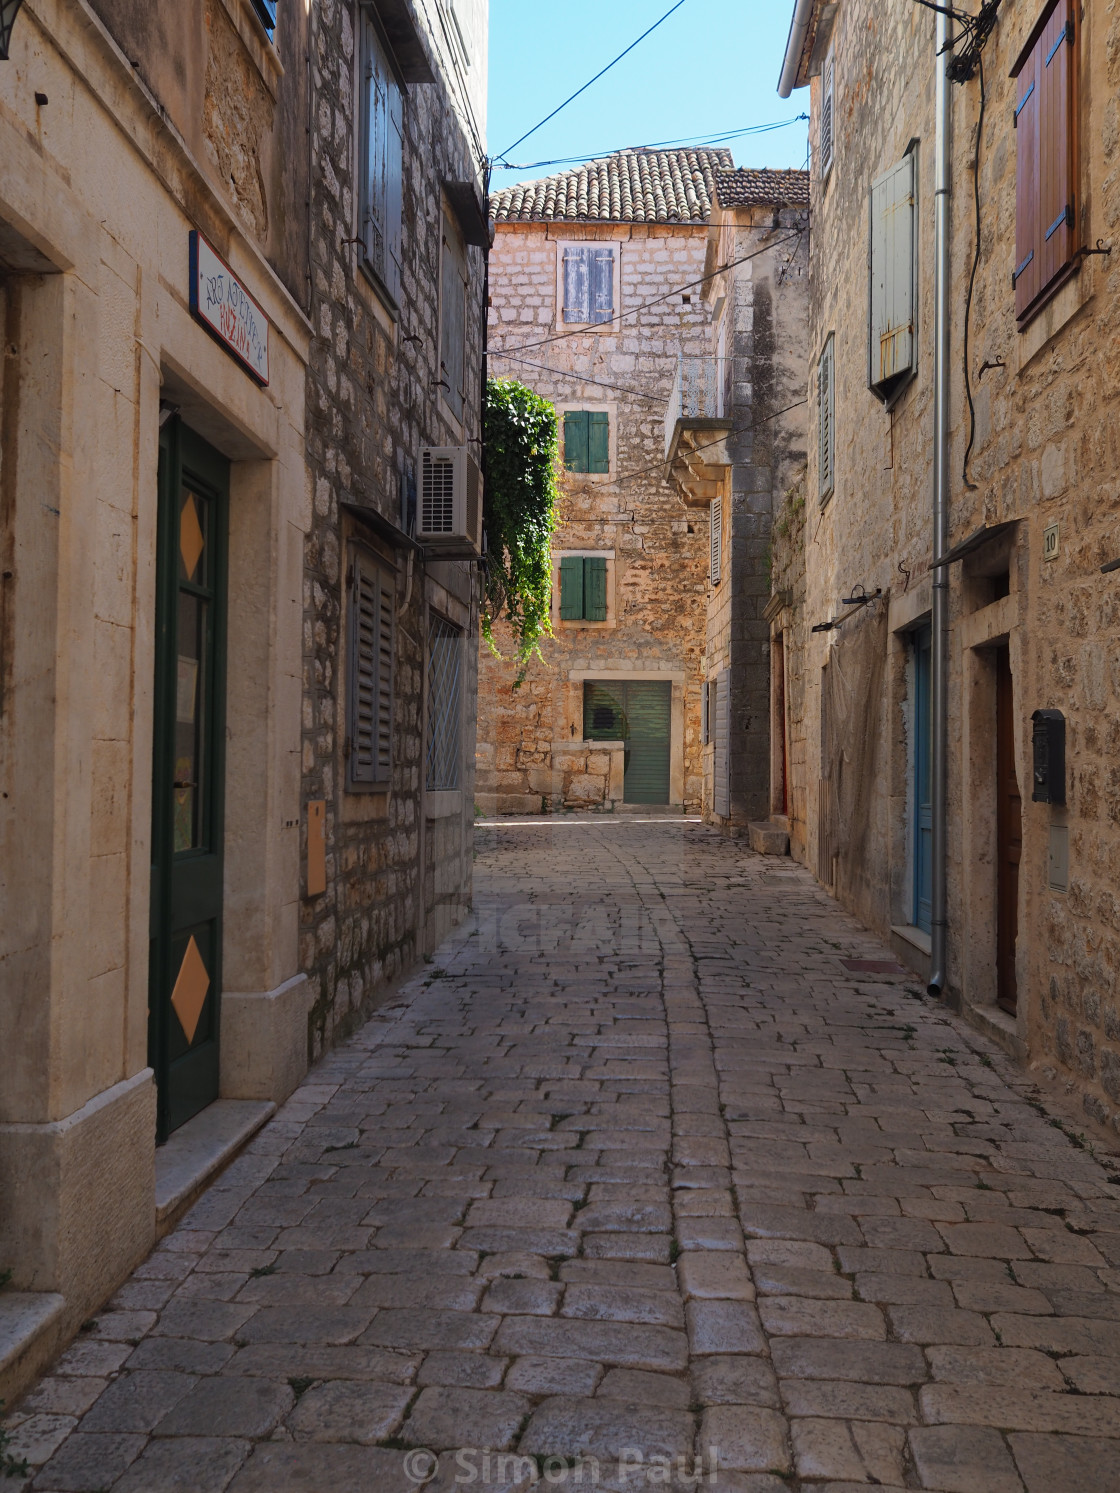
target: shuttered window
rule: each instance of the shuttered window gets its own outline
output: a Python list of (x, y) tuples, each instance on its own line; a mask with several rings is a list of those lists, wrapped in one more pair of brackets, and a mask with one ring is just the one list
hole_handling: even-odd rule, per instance
[(253, 8), (265, 27), (270, 37), (273, 36), (276, 24), (277, 0), (252, 0)]
[(460, 788), (462, 696), (461, 682), (463, 639), (462, 630), (432, 612), (429, 625), (428, 673), (428, 705), (426, 787), (430, 790), (454, 790)]
[(566, 246), (563, 252), (563, 319), (565, 323), (586, 324), (605, 324), (612, 321), (614, 314), (614, 248), (606, 246)]
[(465, 397), (466, 351), (467, 265), (465, 251), (457, 230), (445, 217), (441, 261), (440, 387), (444, 399), (458, 420), (462, 418)]
[(701, 683), (701, 745), (706, 746), (710, 740), (710, 682), (706, 680)]
[(561, 590), (560, 605), (560, 617), (562, 621), (607, 621), (607, 562), (605, 557), (562, 556), (560, 567)]
[(834, 338), (830, 335), (819, 358), (817, 370), (818, 479), (818, 494), (822, 504), (832, 493), (835, 486), (835, 383)]
[(722, 573), (722, 497), (717, 497), (711, 502), (710, 515), (710, 583), (713, 587), (720, 585)]
[(871, 185), (870, 214), (869, 384), (888, 403), (909, 378), (917, 361), (914, 317), (916, 264), (915, 203), (915, 155), (911, 152)]
[(564, 416), (564, 460), (566, 469), (572, 472), (609, 475), (609, 417), (606, 411), (567, 411)]
[(713, 681), (715, 696), (714, 717), (712, 735), (714, 744), (713, 765), (713, 809), (716, 815), (727, 818), (730, 814), (730, 758), (729, 747), (730, 727), (729, 670), (723, 669)]
[(1017, 150), (1016, 246), (1013, 276), (1016, 315), (1022, 326), (1078, 264), (1079, 231), (1077, 189), (1078, 152), (1077, 127), (1078, 58), (1075, 5), (1069, 0), (1060, 0), (1044, 13), (1011, 75), (1017, 79), (1015, 115)]
[(825, 180), (831, 171), (834, 157), (834, 53), (830, 50), (826, 59), (822, 76), (820, 125), (819, 148), (821, 181)]
[(349, 592), (347, 729), (345, 746), (347, 786), (353, 788), (388, 785), (392, 763), (391, 746), (392, 724), (394, 588), (392, 579), (365, 552), (355, 551), (351, 567)]
[(365, 266), (397, 307), (400, 301), (403, 147), (401, 90), (368, 8), (362, 8), (362, 86), (361, 97), (362, 157), (359, 237)]

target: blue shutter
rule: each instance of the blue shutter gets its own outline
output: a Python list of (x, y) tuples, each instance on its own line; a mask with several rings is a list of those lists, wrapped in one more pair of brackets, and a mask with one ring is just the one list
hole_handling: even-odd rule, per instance
[(872, 184), (870, 239), (870, 386), (886, 397), (902, 377), (913, 369), (915, 358), (914, 315), (915, 249), (915, 202), (914, 153), (910, 153)]
[(614, 270), (614, 249), (598, 247), (587, 251), (590, 259), (590, 304), (587, 320), (594, 324), (610, 323), (614, 317), (613, 296)]
[(586, 417), (587, 421), (587, 445), (588, 457), (586, 470), (590, 473), (605, 474), (609, 473), (609, 420), (607, 412), (588, 412)]
[(590, 319), (590, 249), (578, 247), (567, 247), (564, 251), (563, 267), (564, 296), (563, 319), (566, 323), (587, 323)]
[(564, 556), (561, 560), (560, 572), (561, 582), (560, 616), (561, 620), (568, 621), (582, 620), (584, 616), (584, 563), (581, 557)]
[(384, 279), (386, 287), (395, 302), (400, 303), (401, 286), (403, 196), (403, 152), (402, 97), (400, 89), (392, 77), (386, 77), (385, 204), (385, 238)]
[(587, 621), (607, 621), (607, 563), (605, 557), (586, 557), (583, 562), (583, 591), (584, 595), (583, 614)]

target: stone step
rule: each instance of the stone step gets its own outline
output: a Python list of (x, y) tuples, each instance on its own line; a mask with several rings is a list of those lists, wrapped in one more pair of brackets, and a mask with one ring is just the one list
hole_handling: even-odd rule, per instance
[(0, 1292), (0, 1400), (10, 1401), (53, 1357), (58, 1349), (65, 1303), (61, 1293), (5, 1291)]

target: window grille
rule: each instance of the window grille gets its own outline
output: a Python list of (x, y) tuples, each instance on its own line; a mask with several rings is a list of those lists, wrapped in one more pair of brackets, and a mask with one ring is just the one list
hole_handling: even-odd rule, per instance
[(460, 628), (432, 613), (429, 626), (427, 761), (426, 768), (426, 786), (430, 791), (460, 789), (461, 739), (461, 700), (462, 634)]

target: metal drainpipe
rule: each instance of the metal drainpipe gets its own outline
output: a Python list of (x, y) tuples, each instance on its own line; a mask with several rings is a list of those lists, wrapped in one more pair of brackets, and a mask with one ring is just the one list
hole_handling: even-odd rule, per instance
[(947, 75), (948, 17), (939, 11), (936, 17), (936, 70), (935, 315), (935, 350), (932, 649), (932, 786), (932, 892), (930, 993), (941, 995), (946, 985), (947, 901), (948, 627), (949, 615), (948, 567), (937, 565), (948, 549), (949, 519), (949, 414), (951, 135), (951, 85)]

